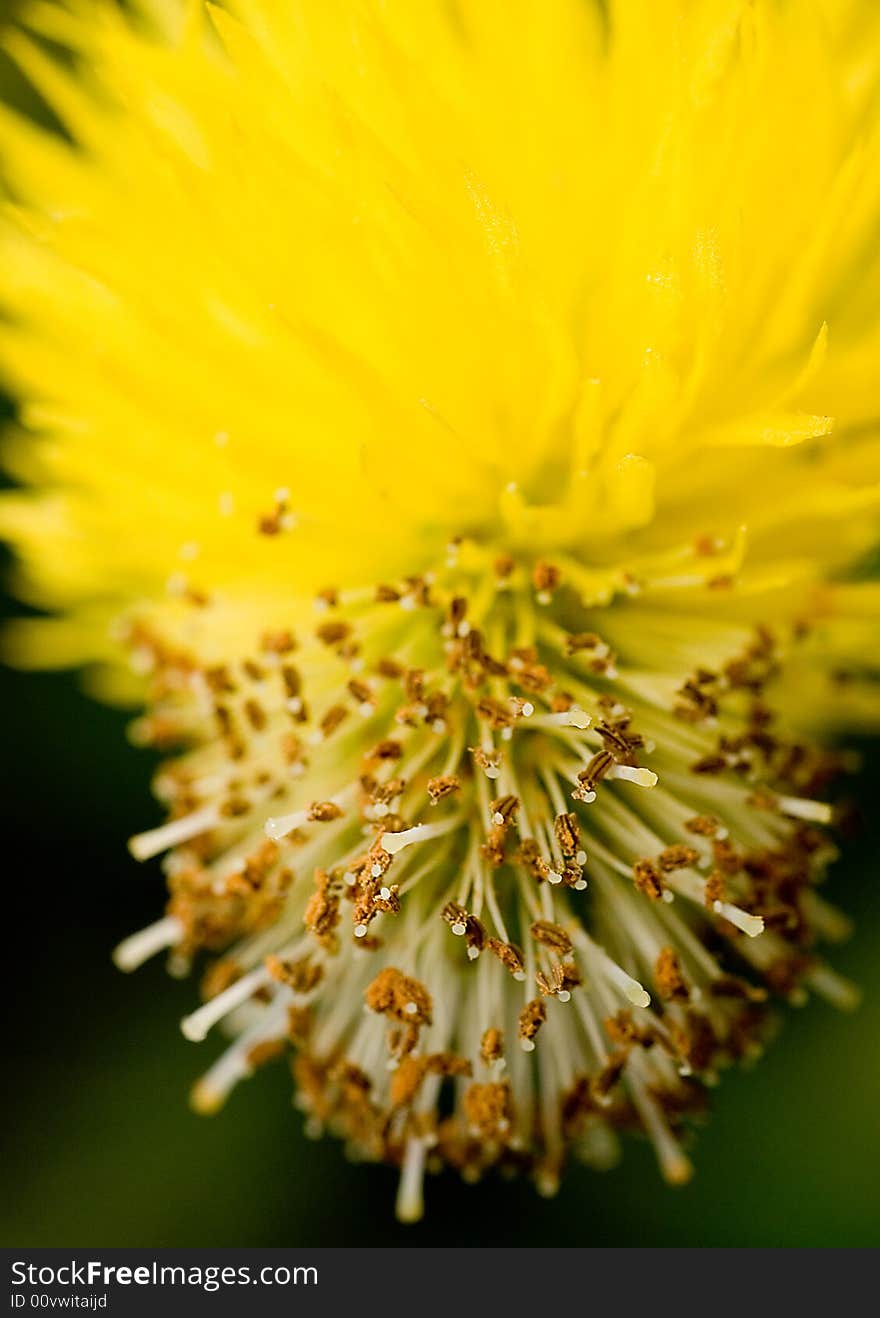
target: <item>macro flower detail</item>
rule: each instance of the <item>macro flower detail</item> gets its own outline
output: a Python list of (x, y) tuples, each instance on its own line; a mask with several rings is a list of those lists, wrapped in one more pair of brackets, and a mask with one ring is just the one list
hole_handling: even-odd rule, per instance
[[(856, 765), (834, 734), (875, 724), (878, 589), (860, 569), (878, 542), (878, 17), (862, 3), (707, 0), (648, 3), (239, 0), (225, 7), (141, 0), (134, 18), (99, 0), (33, 6), (6, 45), (61, 121), (65, 136), (3, 112), (9, 199), (2, 218), (1, 359), (20, 412), (5, 460), (25, 488), (5, 496), (0, 519), (18, 554), (21, 596), (57, 617), (20, 620), (9, 637), (19, 662), (84, 664), (102, 696), (142, 705), (132, 740), (168, 753), (154, 784), (168, 818), (129, 841), (137, 860), (161, 856), (169, 894), (164, 916), (116, 948), (122, 970), (164, 952), (175, 975), (200, 967), (203, 1002), (181, 1024), (187, 1039), (230, 1036), (192, 1092), (196, 1109), (211, 1113), (258, 1067), (288, 1053), (307, 1131), (341, 1136), (352, 1156), (400, 1167), (399, 1216), (421, 1216), (424, 1172), (454, 1167), (468, 1182), (495, 1168), (527, 1172), (551, 1194), (570, 1155), (609, 1167), (622, 1131), (644, 1132), (670, 1182), (689, 1178), (688, 1134), (722, 1068), (762, 1052), (774, 996), (797, 1004), (814, 992), (845, 1008), (858, 996), (821, 953), (849, 924), (818, 890), (835, 855), (833, 783)], [(74, 52), (67, 69), (47, 42)]]

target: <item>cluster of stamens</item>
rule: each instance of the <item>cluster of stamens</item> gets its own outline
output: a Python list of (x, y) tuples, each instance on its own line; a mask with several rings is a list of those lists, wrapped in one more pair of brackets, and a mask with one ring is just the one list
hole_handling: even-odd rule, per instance
[(690, 1174), (681, 1138), (720, 1067), (760, 1049), (769, 992), (797, 1000), (809, 987), (845, 1004), (851, 992), (814, 954), (816, 938), (840, 936), (845, 923), (814, 891), (834, 848), (815, 825), (830, 822), (830, 808), (816, 799), (838, 761), (777, 731), (768, 693), (785, 658), (779, 640), (762, 629), (718, 670), (702, 669), (681, 681), (672, 698), (594, 630), (598, 612), (559, 567), (455, 548), (442, 571), (360, 591), (325, 590), (309, 632), (267, 631), (254, 653), (218, 667), (163, 644), (145, 624), (132, 624), (130, 642), (153, 682), (152, 709), (137, 725), (142, 741), (190, 747), (158, 776), (170, 821), (131, 842), (139, 859), (164, 852), (170, 896), (165, 918), (119, 946), (116, 959), (127, 969), (165, 947), (178, 973), (201, 951), (220, 953), (203, 978), (205, 1004), (182, 1023), (194, 1040), (225, 1019), (236, 1038), (194, 1089), (198, 1109), (215, 1110), (236, 1081), (291, 1046), (298, 1100), (312, 1134), (328, 1129), (344, 1137), (352, 1154), (401, 1166), (400, 1215), (419, 1215), (423, 1172), (450, 1165), (472, 1180), (494, 1166), (530, 1170), (545, 1193), (553, 1190), (569, 1151), (600, 1166), (613, 1159), (618, 1129), (645, 1131), (670, 1181)]

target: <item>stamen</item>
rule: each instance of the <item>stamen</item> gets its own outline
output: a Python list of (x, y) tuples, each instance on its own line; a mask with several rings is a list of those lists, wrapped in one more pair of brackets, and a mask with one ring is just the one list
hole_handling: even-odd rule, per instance
[(461, 818), (457, 816), (435, 824), (427, 825), (420, 823), (408, 829), (397, 832), (385, 832), (382, 836), (380, 846), (389, 855), (395, 855), (413, 843), (426, 841), (444, 834), (457, 827)]
[(530, 726), (537, 728), (546, 729), (557, 727), (572, 727), (582, 731), (591, 727), (592, 719), (583, 709), (576, 705), (572, 705), (568, 710), (534, 717), (531, 719)]
[(304, 826), (308, 820), (308, 812), (305, 808), (277, 817), (268, 817), (264, 824), (264, 830), (267, 836), (274, 841), (279, 841), (292, 832)]
[(626, 998), (635, 1006), (642, 1008), (646, 1008), (650, 1005), (651, 997), (640, 982), (623, 970), (610, 956), (599, 949), (607, 976), (623, 993)]
[(651, 1000), (650, 995), (639, 982), (621, 971), (619, 975), (612, 975), (622, 988), (627, 998), (633, 1005), (643, 1008), (648, 1008)]
[(237, 1044), (226, 1052), (210, 1070), (196, 1082), (191, 1092), (190, 1101), (194, 1110), (201, 1115), (213, 1115), (221, 1109), (231, 1091), (240, 1080), (246, 1078), (251, 1074), (241, 1046)]
[(270, 981), (271, 977), (265, 966), (261, 966), (235, 982), (227, 989), (181, 1020), (180, 1026), (184, 1037), (193, 1042), (203, 1042), (210, 1028)]
[(860, 1005), (861, 994), (857, 986), (834, 971), (824, 964), (819, 964), (806, 974), (806, 983), (814, 990), (839, 1010), (852, 1011)]
[(752, 938), (756, 937), (764, 931), (764, 922), (761, 917), (750, 914), (738, 906), (718, 898), (712, 899), (712, 889), (693, 870), (675, 872), (666, 876), (668, 884), (683, 896), (701, 905), (708, 905), (711, 909)]
[(167, 916), (121, 941), (113, 951), (113, 960), (118, 969), (127, 972), (135, 970), (160, 951), (174, 946), (182, 939), (184, 931), (181, 923), (175, 916)]
[(830, 824), (833, 819), (833, 811), (831, 805), (827, 803), (810, 799), (782, 795), (777, 798), (779, 808), (783, 814), (799, 820), (824, 824)]
[(657, 785), (658, 779), (657, 774), (647, 768), (616, 764), (608, 772), (607, 777), (627, 781), (644, 788), (652, 788)]
[(395, 1211), (399, 1222), (412, 1223), (420, 1220), (424, 1213), (423, 1181), (426, 1143), (423, 1138), (412, 1137), (407, 1141), (401, 1173)]
[(713, 904), (713, 910), (752, 938), (759, 936), (764, 930), (764, 920), (759, 916), (751, 915), (735, 905), (724, 901), (716, 900)]
[(644, 1085), (634, 1081), (631, 1085), (632, 1097), (649, 1136), (653, 1144), (664, 1179), (671, 1185), (684, 1185), (693, 1175), (693, 1168), (670, 1128), (660, 1106)]
[(450, 927), (453, 934), (457, 936), (464, 936), (467, 930), (468, 913), (465, 909), (456, 903), (449, 901), (442, 911), (442, 917)]
[(394, 855), (417, 841), (423, 840), (428, 832), (428, 825), (418, 824), (413, 827), (396, 833), (385, 833), (381, 840), (381, 846), (387, 854)]
[(290, 833), (312, 822), (329, 822), (339, 818), (350, 793), (344, 791), (324, 802), (312, 802), (306, 807), (278, 817), (269, 817), (264, 824), (264, 831), (269, 838), (276, 842), (281, 840)]
[(154, 829), (136, 835), (129, 839), (128, 847), (135, 859), (142, 861), (189, 840), (217, 826), (220, 821), (220, 808), (212, 803), (190, 814), (171, 821)]

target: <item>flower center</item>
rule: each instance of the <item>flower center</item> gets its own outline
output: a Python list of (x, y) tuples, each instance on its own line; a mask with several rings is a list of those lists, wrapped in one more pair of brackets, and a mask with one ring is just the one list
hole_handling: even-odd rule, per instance
[[(643, 604), (635, 576), (601, 583), (554, 561), (525, 561), (459, 541), (437, 572), (361, 591), (325, 590), (308, 633), (266, 632), (252, 655), (208, 666), (133, 625), (132, 641), (154, 664), (154, 703), (138, 729), (147, 742), (190, 744), (158, 777), (170, 822), (131, 840), (139, 859), (165, 851), (170, 898), (165, 918), (117, 949), (124, 969), (165, 946), (181, 972), (200, 949), (227, 951), (205, 977), (206, 1004), (183, 1022), (186, 1036), (201, 1040), (215, 1022), (228, 1017), (240, 1035), (195, 1089), (199, 1108), (215, 1109), (236, 1081), (291, 1042), (297, 1050), (294, 1077), (313, 1130), (328, 1124), (361, 1155), (402, 1165), (402, 1215), (416, 1212), (423, 1167), (447, 1161), (472, 1177), (497, 1162), (531, 1166), (544, 1188), (553, 1187), (567, 1147), (602, 1161), (616, 1127), (638, 1125), (648, 1132), (672, 1181), (688, 1173), (675, 1131), (721, 1064), (757, 1048), (768, 988), (792, 995), (809, 986), (845, 1002), (851, 993), (810, 951), (816, 934), (834, 935), (841, 921), (812, 890), (833, 851), (814, 824), (830, 822), (831, 809), (814, 796), (839, 766), (838, 758), (787, 737), (775, 726), (771, 693), (792, 642), (760, 628), (717, 665), (687, 672), (688, 632), (678, 653), (664, 639), (664, 617)], [(703, 654), (724, 651), (730, 631), (704, 637)]]

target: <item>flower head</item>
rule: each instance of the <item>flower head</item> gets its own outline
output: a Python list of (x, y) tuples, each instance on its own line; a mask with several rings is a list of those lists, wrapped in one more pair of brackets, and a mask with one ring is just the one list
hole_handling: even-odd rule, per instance
[[(450, 1164), (471, 1180), (497, 1165), (527, 1170), (550, 1192), (570, 1151), (607, 1165), (620, 1129), (643, 1129), (672, 1182), (690, 1174), (680, 1136), (721, 1066), (761, 1050), (769, 996), (853, 998), (816, 948), (847, 925), (815, 890), (834, 852), (825, 787), (849, 761), (822, 738), (877, 713), (869, 682), (879, 592), (852, 573), (876, 540), (880, 479), (877, 373), (878, 27), (873, 5), (733, 0), (646, 3), (237, 0), (224, 8), (143, 0), (134, 19), (99, 1), (37, 6), (7, 44), (64, 124), (66, 138), (3, 113), (10, 199), (2, 223), (2, 360), (22, 409), (6, 462), (33, 491), (7, 497), (2, 519), (20, 554), (22, 594), (64, 618), (22, 623), (12, 638), (21, 657), (92, 664), (105, 695), (146, 699), (134, 739), (175, 751), (156, 781), (169, 821), (130, 842), (139, 860), (163, 853), (170, 894), (165, 917), (116, 949), (126, 970), (165, 948), (177, 973), (208, 951), (203, 1004), (182, 1022), (194, 1041), (225, 1021), (234, 1039), (194, 1089), (198, 1109), (216, 1109), (239, 1079), (292, 1044), (296, 1092), (310, 1129), (338, 1132), (355, 1155), (401, 1166), (400, 1215), (418, 1216), (424, 1168)], [(73, 73), (47, 53), (45, 37), (75, 52)]]

